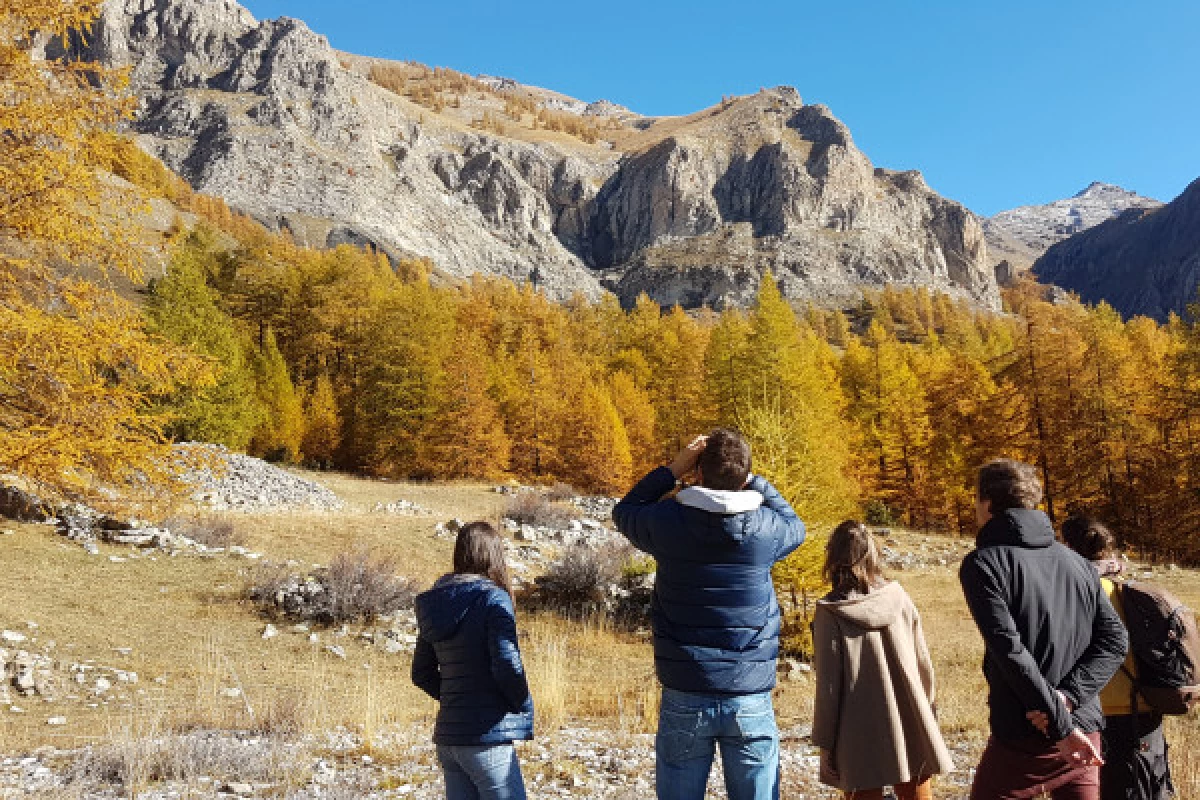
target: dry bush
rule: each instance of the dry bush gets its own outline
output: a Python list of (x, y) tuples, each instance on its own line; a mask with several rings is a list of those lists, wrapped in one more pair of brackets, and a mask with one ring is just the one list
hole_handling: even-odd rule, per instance
[(246, 546), (248, 537), (229, 519), (214, 515), (196, 515), (171, 517), (164, 524), (172, 532), (186, 537), (207, 547), (220, 548), (227, 548), (231, 546)]
[(594, 548), (584, 544), (576, 544), (567, 548), (561, 559), (550, 566), (544, 575), (538, 577), (537, 584), (543, 606), (569, 614), (588, 613), (603, 609), (608, 598), (610, 587), (618, 584), (622, 577), (624, 565), (629, 557), (629, 549), (617, 547)]
[(247, 590), (247, 596), (265, 615), (276, 618), (310, 622), (323, 626), (330, 626), (353, 622), (370, 623), (379, 618), (413, 606), (418, 587), (415, 581), (396, 574), (395, 562), (389, 557), (373, 555), (368, 549), (359, 549), (337, 555), (328, 567), (320, 568), (307, 575), (300, 575), (281, 565), (263, 565), (255, 573)]
[(375, 557), (366, 549), (340, 554), (319, 576), (329, 595), (329, 624), (358, 621), (368, 622), (402, 609), (412, 608), (417, 591), (415, 582), (407, 578), (397, 576), (395, 562), (389, 557)]
[(646, 621), (652, 585), (653, 563), (638, 559), (628, 545), (594, 547), (581, 542), (567, 547), (560, 560), (552, 564), (546, 572), (537, 578), (533, 589), (524, 595), (523, 601), (532, 607), (576, 618), (596, 614), (606, 615), (622, 625), (640, 626)]
[(116, 736), (103, 745), (84, 748), (70, 766), (67, 775), (69, 785), (88, 787), (120, 786), (134, 796), (149, 785), (170, 781), (194, 783), (201, 778), (212, 778), (226, 782), (269, 783), (277, 785), (296, 785), (302, 782), (305, 758), (303, 752), (283, 740), (269, 737), (244, 738), (224, 732), (205, 731), (179, 735), (171, 734), (148, 737)]
[(549, 496), (535, 492), (523, 492), (514, 496), (505, 511), (504, 516), (520, 524), (559, 529), (564, 528), (573, 520), (578, 519), (580, 515), (577, 509), (552, 500)]
[(556, 482), (542, 493), (544, 497), (551, 502), (564, 503), (570, 501), (579, 496), (578, 491), (570, 485), (563, 482)]

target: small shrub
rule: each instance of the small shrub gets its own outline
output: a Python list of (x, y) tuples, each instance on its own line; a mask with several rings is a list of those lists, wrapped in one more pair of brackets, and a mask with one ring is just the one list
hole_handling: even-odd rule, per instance
[(571, 485), (561, 482), (557, 482), (544, 491), (543, 495), (545, 499), (553, 503), (563, 503), (571, 501), (578, 496), (578, 492)]
[(655, 558), (639, 553), (631, 555), (622, 568), (622, 576), (623, 582), (629, 583), (643, 579), (658, 572)]
[(388, 558), (374, 558), (366, 549), (350, 554), (340, 554), (320, 576), (329, 596), (329, 624), (356, 621), (370, 622), (379, 617), (412, 607), (417, 592), (415, 582), (409, 579), (397, 577), (394, 562)]
[(545, 495), (534, 492), (523, 492), (514, 496), (505, 512), (505, 516), (518, 524), (560, 529), (565, 527), (573, 520), (579, 518), (579, 512), (574, 508), (552, 500)]
[(227, 548), (231, 546), (245, 546), (248, 540), (243, 531), (238, 530), (231, 520), (213, 515), (193, 515), (169, 518), (164, 525), (172, 532), (186, 537), (207, 547), (216, 548)]
[(328, 626), (354, 622), (368, 623), (399, 610), (412, 608), (418, 586), (413, 580), (396, 575), (394, 562), (390, 559), (374, 557), (367, 549), (338, 555), (328, 567), (318, 569), (307, 575), (299, 575), (279, 565), (264, 565), (257, 570), (247, 593), (251, 601), (267, 616)]
[(877, 498), (873, 498), (866, 503), (864, 507), (864, 516), (866, 524), (872, 526), (886, 527), (896, 525), (897, 519), (895, 512), (883, 501)]
[(535, 607), (572, 617), (603, 613), (622, 623), (637, 625), (645, 621), (653, 588), (654, 560), (638, 556), (627, 544), (593, 547), (583, 543), (576, 543), (567, 548), (560, 559), (536, 580), (534, 589), (525, 596), (526, 602)]

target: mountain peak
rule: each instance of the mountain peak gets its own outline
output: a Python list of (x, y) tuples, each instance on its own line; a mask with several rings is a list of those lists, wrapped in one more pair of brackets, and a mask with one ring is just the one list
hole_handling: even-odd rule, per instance
[(1093, 181), (1086, 187), (1073, 195), (1071, 199), (1085, 199), (1115, 197), (1135, 198), (1152, 202), (1159, 202), (1150, 198), (1143, 198), (1135, 192), (1113, 184), (1101, 181)]
[(1131, 209), (1150, 209), (1160, 207), (1163, 203), (1109, 183), (1094, 181), (1071, 197), (1040, 205), (1023, 206), (998, 213), (984, 222), (989, 248), (996, 258), (1005, 260), (1019, 272), (1027, 268), (1050, 247), (1069, 237), (1098, 225)]

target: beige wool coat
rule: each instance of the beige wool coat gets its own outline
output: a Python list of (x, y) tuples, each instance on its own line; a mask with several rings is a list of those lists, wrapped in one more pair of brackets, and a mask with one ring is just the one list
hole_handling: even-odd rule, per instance
[(953, 770), (953, 762), (941, 736), (934, 710), (935, 696), (934, 673), (918, 611), (900, 584), (891, 582), (866, 594), (843, 599), (827, 598), (817, 603), (813, 627), (817, 687), (812, 742), (829, 753), (837, 778), (824, 776), (822, 780), (844, 791), (873, 789), (926, 778)]

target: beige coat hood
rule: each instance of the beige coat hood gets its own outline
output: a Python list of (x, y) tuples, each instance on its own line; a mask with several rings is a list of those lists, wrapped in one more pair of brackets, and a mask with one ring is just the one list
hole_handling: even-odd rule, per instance
[(906, 592), (898, 583), (890, 582), (866, 595), (857, 595), (846, 599), (836, 600), (822, 599), (818, 604), (840, 618), (866, 630), (879, 630), (891, 626), (912, 604)]

